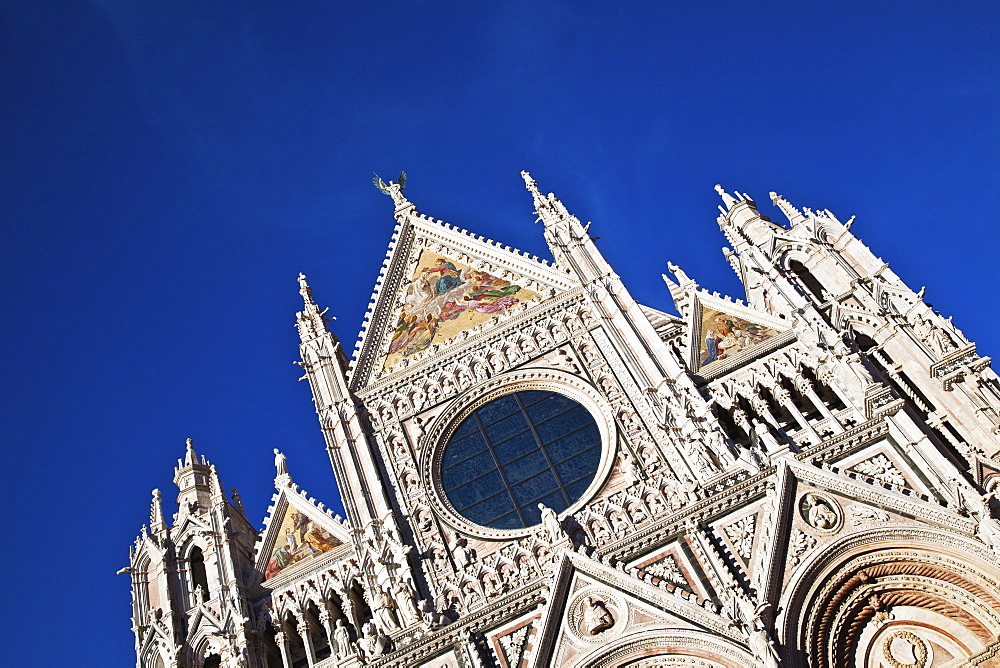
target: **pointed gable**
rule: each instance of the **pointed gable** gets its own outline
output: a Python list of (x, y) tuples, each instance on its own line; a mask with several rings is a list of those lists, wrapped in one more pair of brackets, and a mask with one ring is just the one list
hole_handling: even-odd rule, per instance
[(546, 261), (412, 211), (402, 212), (378, 280), (355, 353), (351, 383), (354, 388), (361, 388), (380, 376), (397, 371), (467, 333), (480, 330), (499, 318), (576, 286), (571, 278)]
[(734, 302), (715, 294), (699, 291), (693, 297), (687, 342), (689, 368), (701, 375), (714, 375), (720, 371), (734, 368), (744, 359), (751, 359), (765, 352), (765, 348), (781, 346), (791, 336), (785, 334), (791, 324), (774, 316), (757, 310), (738, 302)]
[(277, 490), (269, 517), (265, 521), (265, 530), (258, 548), (257, 565), (265, 581), (273, 578), (284, 571), (344, 545), (351, 545), (348, 530), (337, 520), (318, 506), (314, 500), (306, 497), (304, 491), (298, 493), (297, 488), (287, 476), (280, 476), (276, 482)]

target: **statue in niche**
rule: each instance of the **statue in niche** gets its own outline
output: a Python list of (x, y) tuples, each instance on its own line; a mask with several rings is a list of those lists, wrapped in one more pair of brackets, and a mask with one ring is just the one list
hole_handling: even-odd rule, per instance
[(367, 659), (371, 660), (386, 653), (389, 647), (389, 638), (378, 632), (374, 623), (368, 622), (362, 627), (362, 634), (359, 643)]
[(348, 630), (342, 618), (338, 618), (336, 621), (333, 634), (334, 646), (336, 653), (340, 656), (347, 656), (354, 653), (354, 648), (352, 643), (351, 643)]
[(615, 618), (608, 609), (603, 601), (594, 596), (589, 596), (583, 601), (582, 608), (582, 615), (581, 624), (583, 632), (591, 636), (597, 635), (613, 627), (615, 623)]
[(383, 589), (376, 587), (373, 592), (373, 606), (375, 615), (381, 627), (386, 629), (399, 628), (400, 624), (397, 618), (396, 611), (396, 602), (388, 592)]
[(475, 561), (475, 552), (467, 546), (467, 539), (457, 533), (451, 547), (451, 550), (456, 566), (459, 570), (464, 570)]
[(429, 600), (425, 599), (421, 601), (421, 615), (425, 623), (433, 629), (439, 628), (451, 623), (451, 619), (444, 614), (436, 611)]
[(834, 528), (838, 521), (838, 517), (837, 513), (826, 499), (815, 494), (810, 493), (805, 495), (802, 502), (802, 513), (804, 518), (809, 525), (816, 529), (823, 530), (829, 530)]

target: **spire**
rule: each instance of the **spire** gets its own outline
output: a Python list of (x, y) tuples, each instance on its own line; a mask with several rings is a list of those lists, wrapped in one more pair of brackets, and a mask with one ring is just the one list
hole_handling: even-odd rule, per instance
[(241, 514), (245, 516), (245, 509), (243, 504), (241, 495), (239, 493), (238, 489), (235, 487), (231, 489), (231, 494), (232, 504), (237, 510)]
[(678, 312), (687, 317), (689, 316), (688, 309), (691, 303), (690, 295), (699, 289), (698, 284), (693, 280), (678, 266), (668, 261), (668, 270), (673, 273), (677, 281), (676, 283), (665, 274), (662, 277), (670, 292)]
[(805, 216), (787, 200), (773, 191), (769, 193), (772, 203), (780, 209), (785, 215), (793, 226), (805, 220)]
[(527, 171), (522, 170), (521, 174), (527, 189), (532, 195), (537, 214), (548, 231), (558, 227), (563, 234), (568, 233), (569, 237), (563, 241), (573, 239), (582, 239), (586, 237), (586, 230), (575, 216), (571, 215), (559, 199), (552, 192), (546, 196), (541, 193), (536, 182)]
[(186, 438), (186, 453), (184, 462), (185, 466), (192, 466), (198, 464), (198, 459), (196, 454), (193, 448), (193, 440), (190, 438)]
[(166, 529), (166, 525), (163, 514), (162, 508), (161, 493), (159, 489), (154, 489), (152, 492), (152, 497), (150, 521), (150, 527), (153, 533), (158, 533)]
[(713, 187), (722, 199), (725, 206), (723, 213), (733, 208), (737, 202), (736, 198), (730, 195), (724, 190), (720, 184), (717, 184)]
[(306, 277), (303, 273), (299, 273), (298, 280), (300, 287), (299, 293), (303, 297), (304, 309), (296, 314), (297, 320), (296, 325), (303, 343), (313, 340), (328, 332), (325, 322), (337, 319), (333, 317), (324, 317), (329, 309), (320, 310), (312, 298), (312, 290), (306, 281)]
[(541, 193), (538, 187), (537, 181), (531, 178), (530, 173), (522, 169), (521, 175), (525, 183), (527, 190), (532, 194), (534, 203), (537, 209), (546, 206), (547, 201)]
[(676, 277), (678, 285), (684, 285), (688, 283), (693, 282), (683, 270), (682, 268), (668, 261), (668, 270)]
[(182, 513), (194, 513), (200, 508), (205, 509), (210, 506), (212, 468), (204, 457), (199, 457), (194, 451), (192, 438), (186, 439), (186, 453), (183, 460), (178, 460), (178, 465), (175, 469), (174, 482), (179, 489), (178, 500)]
[(210, 485), (212, 497), (215, 499), (224, 499), (225, 497), (222, 488), (221, 481), (214, 465), (210, 465)]

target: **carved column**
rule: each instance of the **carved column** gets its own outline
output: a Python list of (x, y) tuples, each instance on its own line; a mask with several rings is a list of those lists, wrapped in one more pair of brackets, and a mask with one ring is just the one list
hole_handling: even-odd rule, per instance
[(291, 668), (291, 663), (288, 650), (287, 642), (287, 638), (281, 626), (276, 625), (275, 640), (280, 650), (283, 668)]
[(304, 645), (308, 666), (312, 667), (316, 661), (314, 648), (308, 620), (301, 610), (296, 609), (292, 611), (296, 621), (296, 629), (300, 638)]

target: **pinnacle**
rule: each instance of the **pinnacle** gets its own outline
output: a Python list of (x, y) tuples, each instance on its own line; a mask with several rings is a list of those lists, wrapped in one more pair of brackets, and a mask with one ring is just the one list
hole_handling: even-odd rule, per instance
[(195, 465), (198, 463), (197, 456), (193, 448), (193, 440), (190, 438), (186, 438), (186, 446), (185, 465)]

